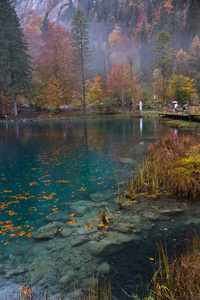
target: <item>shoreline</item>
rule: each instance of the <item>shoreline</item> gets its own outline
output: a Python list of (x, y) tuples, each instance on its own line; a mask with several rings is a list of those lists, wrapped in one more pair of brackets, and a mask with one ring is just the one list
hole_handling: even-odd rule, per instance
[(0, 122), (12, 122), (45, 121), (66, 120), (87, 119), (100, 119), (107, 118), (105, 119), (112, 118), (110, 119), (119, 118), (149, 118), (153, 117), (154, 118), (158, 118), (157, 113), (157, 112), (152, 110), (148, 111), (149, 110), (141, 111), (130, 112), (128, 111), (124, 112), (114, 113), (107, 114), (99, 112), (87, 112), (86, 116), (80, 111), (74, 110), (70, 110), (68, 111), (60, 112), (56, 114), (52, 115), (48, 112), (41, 112), (19, 113), (17, 116), (11, 115), (5, 120), (6, 119), (0, 119)]

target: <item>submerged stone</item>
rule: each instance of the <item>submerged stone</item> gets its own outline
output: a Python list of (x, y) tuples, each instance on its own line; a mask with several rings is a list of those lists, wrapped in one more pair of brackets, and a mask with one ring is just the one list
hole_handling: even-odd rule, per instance
[(137, 239), (135, 235), (132, 235), (114, 232), (115, 231), (109, 231), (111, 232), (107, 232), (106, 237), (103, 239), (95, 241), (90, 241), (87, 245), (87, 247), (92, 256), (103, 256), (109, 255), (113, 253), (115, 253), (121, 250), (125, 247), (125, 244), (134, 240), (135, 239)]
[(107, 274), (108, 274), (110, 270), (110, 266), (107, 262), (103, 262), (103, 263), (97, 266), (97, 272), (102, 275)]
[(135, 160), (131, 158), (127, 158), (129, 157), (125, 158), (120, 158), (120, 162), (128, 164), (134, 164), (135, 162)]
[(192, 225), (199, 226), (200, 224), (200, 218), (196, 217), (191, 217), (189, 218), (188, 218), (185, 224), (191, 226)]
[(24, 266), (22, 265), (18, 265), (16, 268), (8, 270), (6, 273), (6, 275), (7, 277), (19, 275), (25, 272), (26, 272), (26, 270)]
[(52, 223), (41, 227), (35, 232), (33, 233), (33, 237), (37, 239), (51, 239), (55, 237), (58, 229), (57, 227), (57, 223)]
[(60, 232), (62, 236), (67, 237), (71, 235), (72, 235), (73, 231), (72, 229), (68, 228), (63, 228), (61, 232)]
[(170, 208), (166, 209), (160, 209), (159, 212), (160, 214), (168, 216), (172, 215), (176, 215), (184, 212), (187, 210), (184, 208)]

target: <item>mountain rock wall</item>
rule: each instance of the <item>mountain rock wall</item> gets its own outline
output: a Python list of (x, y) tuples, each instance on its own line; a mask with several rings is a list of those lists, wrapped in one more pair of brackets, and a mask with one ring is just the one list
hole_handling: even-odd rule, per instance
[[(26, 23), (27, 19), (30, 19), (34, 12), (41, 16), (45, 14), (47, 11), (49, 14), (49, 18), (51, 22), (59, 23), (60, 18), (66, 11), (69, 5), (70, 0), (15, 0), (14, 3), (16, 7), (17, 13), (23, 27)], [(71, 1), (76, 8), (78, 1), (78, 0), (73, 0)]]

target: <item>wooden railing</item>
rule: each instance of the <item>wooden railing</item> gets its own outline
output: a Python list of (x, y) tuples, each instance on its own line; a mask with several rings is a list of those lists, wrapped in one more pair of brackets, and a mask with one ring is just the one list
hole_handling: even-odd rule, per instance
[(177, 107), (177, 109), (176, 109), (172, 107), (167, 106), (159, 107), (157, 110), (158, 115), (163, 115), (186, 116), (200, 116), (200, 105), (189, 105), (184, 107), (182, 106)]

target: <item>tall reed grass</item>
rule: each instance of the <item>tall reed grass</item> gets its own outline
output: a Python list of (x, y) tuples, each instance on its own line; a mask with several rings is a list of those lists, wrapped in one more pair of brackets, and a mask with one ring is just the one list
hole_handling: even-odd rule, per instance
[(159, 268), (155, 271), (153, 279), (154, 287), (154, 300), (195, 300), (200, 299), (200, 240), (196, 235), (192, 240), (187, 243), (187, 250), (178, 258), (176, 258), (170, 262), (167, 256), (167, 252), (162, 245), (158, 245), (159, 253)]
[(200, 144), (196, 136), (181, 134), (175, 135), (173, 132), (161, 138), (161, 140), (150, 145), (146, 156), (129, 182), (127, 188), (127, 194), (130, 195), (136, 191), (143, 191), (153, 193), (155, 196), (164, 191), (168, 194), (194, 198), (200, 195)]

